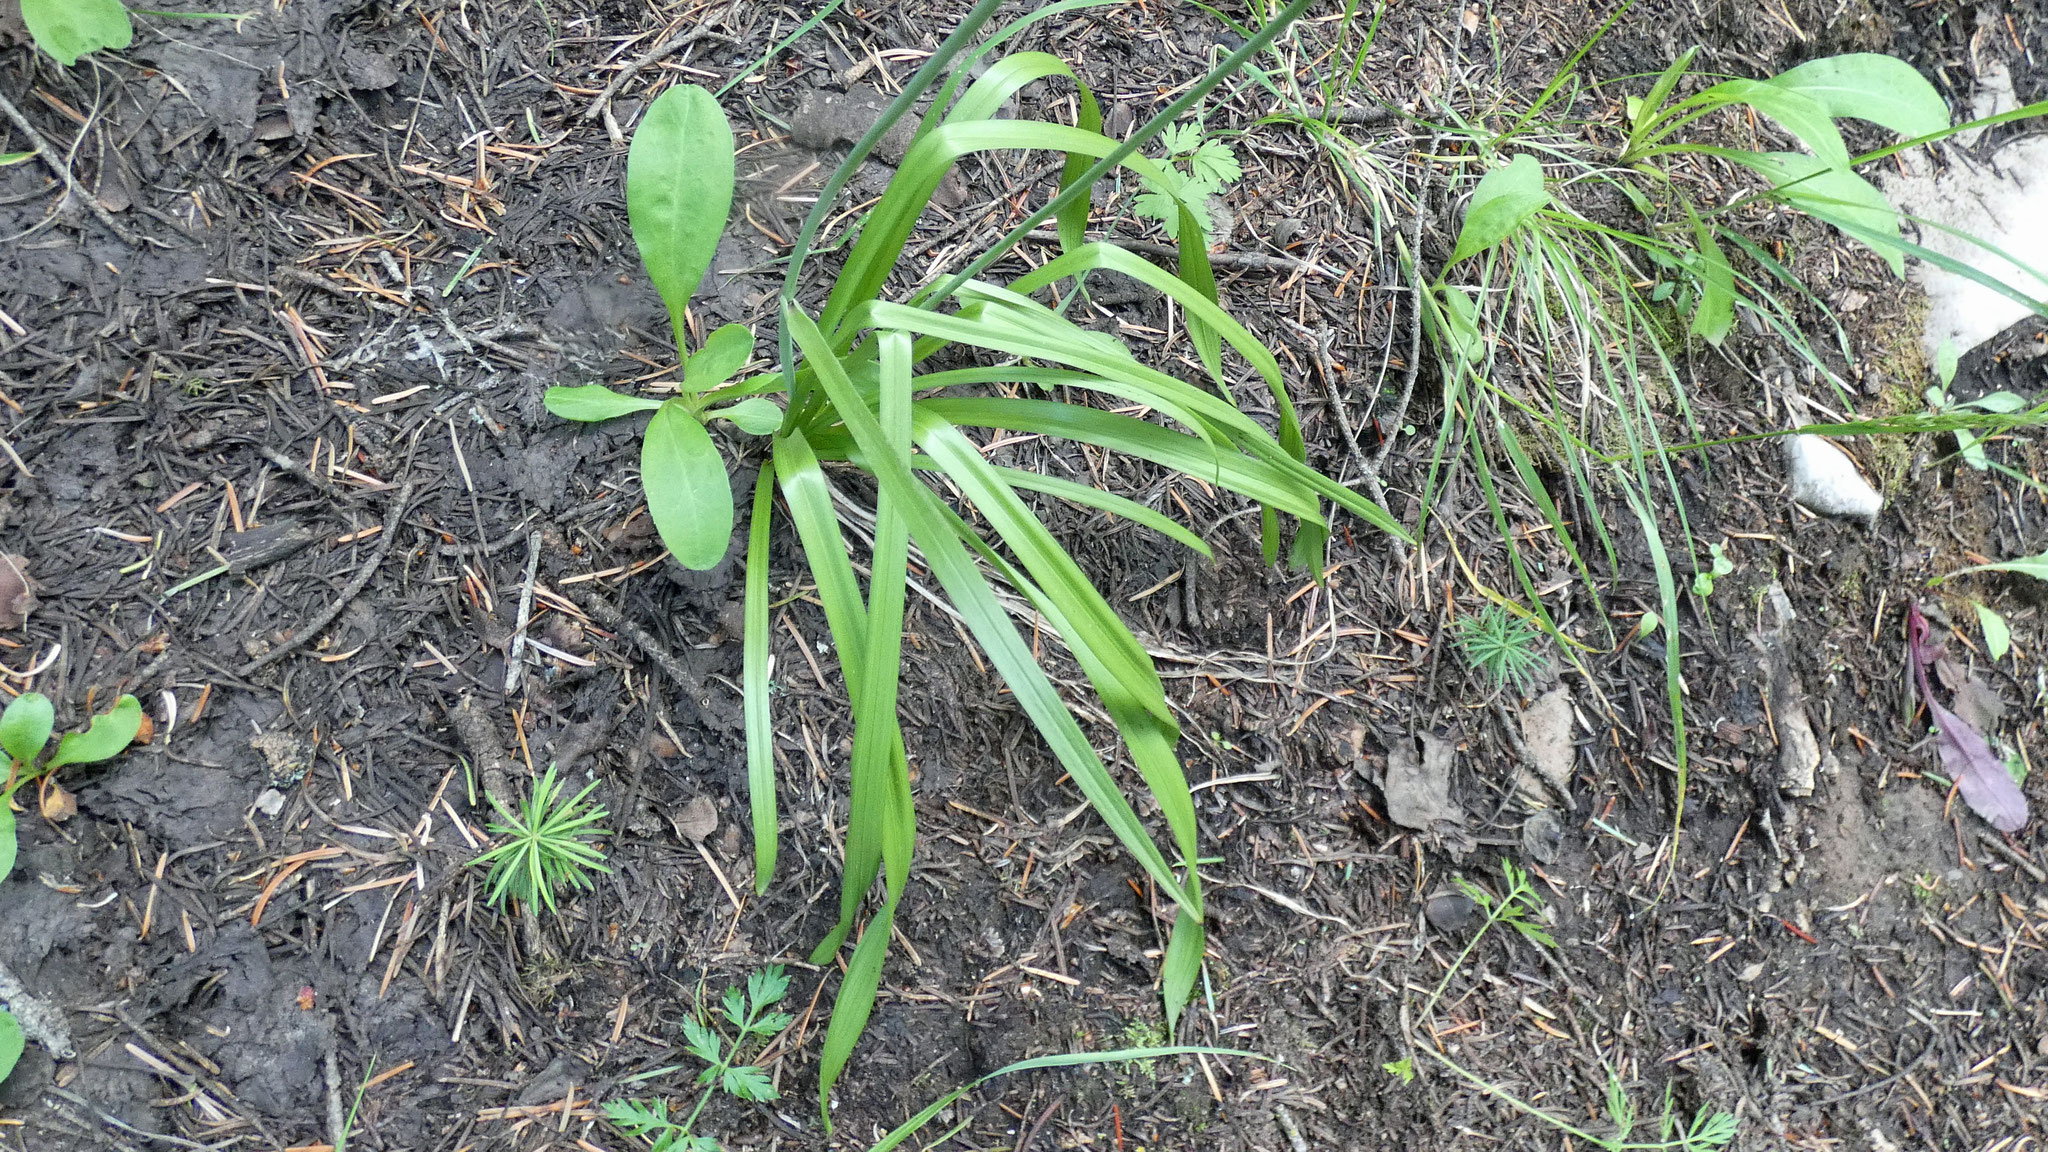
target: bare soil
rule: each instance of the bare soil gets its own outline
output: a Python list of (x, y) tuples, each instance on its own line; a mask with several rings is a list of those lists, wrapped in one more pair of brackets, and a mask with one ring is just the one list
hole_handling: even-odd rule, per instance
[[(69, 1023), (72, 1054), (34, 1045), (0, 1092), (0, 1142), (17, 1150), (320, 1147), (403, 1150), (628, 1148), (597, 1108), (625, 1095), (695, 1099), (681, 1018), (767, 963), (789, 967), (798, 1022), (766, 1054), (778, 1105), (714, 1104), (701, 1128), (734, 1148), (861, 1148), (947, 1089), (1026, 1056), (1162, 1041), (1154, 980), (1167, 914), (941, 611), (912, 602), (903, 713), (918, 797), (920, 850), (876, 1011), (825, 1132), (815, 1112), (817, 1045), (838, 974), (803, 962), (835, 914), (850, 727), (834, 654), (793, 544), (772, 556), (783, 866), (767, 896), (753, 898), (739, 704), (741, 556), (701, 575), (664, 562), (638, 499), (636, 428), (565, 426), (540, 408), (549, 384), (662, 379), (675, 354), (625, 225), (623, 136), (659, 85), (732, 78), (808, 16), (809, 6), (291, 1), (233, 23), (140, 16), (133, 49), (61, 71), (21, 42), (0, 52), (0, 87), (62, 155), (126, 240), (32, 162), (0, 168), (0, 550), (23, 556), (41, 605), (1, 642), (10, 690), (32, 683), (76, 726), (92, 704), (132, 691), (156, 718), (155, 739), (109, 765), (60, 774), (79, 811), (62, 823), (22, 813), (20, 861), (0, 892), (0, 962)], [(1265, 1056), (1015, 1076), (957, 1106), (949, 1149), (1582, 1148), (1446, 1072), (1419, 1044), (1598, 1134), (1609, 1075), (1629, 1086), (1651, 1140), (1663, 1101), (1736, 1113), (1739, 1149), (2024, 1149), (2048, 1140), (2048, 883), (2040, 824), (2000, 837), (1928, 777), (1936, 757), (1905, 697), (1901, 613), (1915, 598), (1953, 631), (1950, 650), (2007, 698), (2003, 734), (2029, 761), (2042, 745), (2043, 585), (2015, 576), (1926, 586), (1956, 566), (2048, 550), (2040, 487), (1958, 466), (1948, 443), (1859, 446), (1891, 501), (1874, 528), (1818, 520), (1792, 507), (1769, 443), (1682, 458), (1691, 532), (1725, 543), (1738, 568), (1681, 620), (1690, 762), (1683, 832), (1660, 644), (1621, 645), (1567, 678), (1575, 748), (1568, 806), (1519, 797), (1519, 703), (1467, 670), (1445, 629), (1479, 604), (1452, 553), (1507, 588), (1506, 548), (1469, 479), (1440, 492), (1423, 547), (1399, 554), (1359, 523), (1339, 524), (1326, 581), (1260, 567), (1254, 516), (1129, 464), (1002, 445), (999, 458), (1072, 470), (1210, 525), (1214, 566), (1125, 524), (1069, 511), (1054, 525), (1157, 654), (1174, 693), (1204, 832), (1213, 922), (1207, 977), (1177, 1039)], [(1341, 425), (1397, 439), (1383, 478), (1395, 513), (1416, 521), (1438, 416), (1427, 371), (1403, 429), (1373, 373), (1402, 371), (1410, 319), (1390, 240), (1305, 137), (1256, 121), (1265, 97), (1246, 85), (1209, 114), (1245, 158), (1228, 249), (1273, 258), (1222, 267), (1224, 301), (1283, 355), (1318, 467), (1359, 480)], [(740, 137), (742, 195), (694, 320), (767, 324), (789, 238), (844, 147), (967, 5), (908, 0), (843, 8), (724, 99)], [(2043, 95), (2048, 14), (2040, 3), (1643, 0), (1580, 68), (1615, 94), (1698, 42), (1704, 68), (1756, 76), (1832, 51), (1892, 51), (1962, 106), (1987, 63), (2011, 66), (2023, 101)], [(1399, 106), (1445, 91), (1447, 74), (1536, 92), (1593, 26), (1579, 4), (1529, 0), (1470, 8), (1398, 5), (1365, 63), (1362, 90)], [(518, 782), (552, 761), (611, 810), (610, 876), (533, 923), (488, 908), (472, 859), (489, 818), (478, 775), (496, 764)], [(1157, 3), (1076, 10), (1015, 42), (1072, 61), (1121, 125), (1145, 118), (1235, 40), (1199, 7)], [(1846, 327), (1869, 412), (1912, 404), (1923, 386), (1910, 288), (1816, 227), (1779, 218), (1765, 223)], [(955, 269), (1057, 174), (1035, 158), (967, 165), (905, 264)], [(1683, 361), (1700, 425), (1717, 436), (1776, 427), (1765, 386), (1785, 359), (1757, 335)], [(1503, 858), (1532, 869), (1555, 950), (1494, 931), (1418, 1018), (1473, 930), (1451, 877), (1498, 889)], [(1387, 759), (1422, 733), (1451, 743), (1458, 824), (1423, 835), (1388, 820)], [(2048, 390), (2038, 325), (1969, 356), (1957, 392)], [(1553, 612), (1591, 637), (1594, 607), (1530, 506), (1511, 505)], [(1649, 554), (1622, 532), (1598, 600), (1623, 628), (1658, 601)], [(1825, 757), (1811, 797), (1783, 792), (1784, 700), (1802, 705)], [(1156, 303), (1133, 297), (1102, 316), (1169, 366), (1188, 357)], [(1973, 597), (2007, 615), (2018, 655), (1994, 665), (1974, 645)], [(1424, 131), (1391, 119), (1355, 131), (1410, 139), (1405, 179), (1444, 181)], [(1447, 255), (1457, 213), (1439, 194), (1425, 229), (1426, 264)], [(700, 851), (672, 823), (699, 796), (721, 817)], [(1097, 199), (1100, 226), (1144, 239), (1124, 194)], [(706, 33), (601, 93), (647, 50), (693, 27)], [(2038, 478), (2040, 446), (2014, 438), (1994, 458)], [(887, 147), (848, 192), (860, 204), (887, 180)], [(756, 447), (735, 442), (735, 490), (748, 491)], [(1336, 5), (1302, 30), (1311, 46), (1335, 35)], [(1328, 380), (1307, 332), (1332, 339)]]

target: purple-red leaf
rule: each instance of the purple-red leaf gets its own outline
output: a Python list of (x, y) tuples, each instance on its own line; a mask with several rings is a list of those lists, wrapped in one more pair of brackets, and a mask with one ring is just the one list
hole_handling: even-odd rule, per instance
[(1960, 717), (1934, 700), (1927, 672), (1929, 666), (1942, 658), (1943, 646), (1932, 641), (1930, 625), (1915, 604), (1908, 607), (1909, 654), (1919, 691), (1938, 732), (1937, 744), (1943, 768), (1955, 782), (1965, 802), (1995, 828), (2007, 832), (2018, 832), (2028, 821), (2028, 808), (2025, 796), (1983, 736)]

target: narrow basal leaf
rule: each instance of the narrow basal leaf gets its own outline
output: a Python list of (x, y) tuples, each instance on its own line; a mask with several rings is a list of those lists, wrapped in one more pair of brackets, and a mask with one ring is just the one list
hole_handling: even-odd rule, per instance
[(1698, 46), (1694, 46), (1678, 57), (1659, 77), (1647, 95), (1633, 111), (1634, 133), (1640, 135), (1655, 121), (1678, 84), (1699, 52)]
[(872, 414), (859, 403), (850, 383), (829, 356), (827, 340), (807, 317), (793, 310), (785, 313), (785, 324), (818, 371), (819, 383), (827, 390), (854, 440), (869, 454), (878, 484), (902, 497), (912, 536), (923, 550), (929, 569), (946, 591), (965, 624), (1056, 755), (1117, 838), (1176, 904), (1199, 913), (1085, 736), (972, 559), (936, 507), (944, 506), (878, 443), (883, 435)]
[[(843, 677), (849, 685), (863, 681), (868, 630), (866, 610), (835, 511), (832, 486), (824, 475), (808, 439), (799, 431), (776, 438), (773, 449), (777, 479), (816, 586), (838, 654)], [(811, 963), (825, 964), (836, 954), (851, 930), (861, 902), (880, 869), (884, 846), (878, 820), (848, 824), (839, 919), (811, 954)], [(907, 768), (899, 726), (892, 739), (893, 776), (907, 777)]]
[(707, 570), (717, 565), (727, 552), (734, 525), (734, 507), (729, 478), (717, 447), (702, 425), (681, 400), (669, 400), (656, 412), (643, 437), (641, 459), (643, 484), (649, 512), (661, 540), (680, 564), (694, 570)]
[(752, 357), (754, 345), (753, 333), (742, 324), (726, 324), (717, 329), (707, 338), (703, 347), (685, 361), (684, 392), (700, 393), (717, 387), (736, 375)]
[(1795, 67), (1768, 81), (1769, 85), (1797, 92), (1813, 101), (1833, 117), (1864, 119), (1911, 139), (1940, 132), (1950, 127), (1950, 110), (1931, 83), (1915, 67), (1893, 56), (1874, 53), (1852, 53), (1813, 60)]
[(1534, 213), (1549, 203), (1541, 166), (1534, 156), (1522, 152), (1506, 165), (1488, 172), (1474, 189), (1449, 265), (1491, 249), (1506, 239)]
[[(860, 678), (849, 686), (855, 715), (853, 762), (854, 795), (849, 820), (849, 837), (863, 823), (873, 824), (884, 864), (886, 892), (884, 907), (869, 924), (849, 962), (821, 1050), (819, 1096), (822, 1115), (830, 1126), (829, 1092), (846, 1065), (871, 1012), (894, 914), (906, 885), (915, 834), (915, 820), (904, 763), (891, 754), (900, 736), (896, 713), (901, 654), (909, 524), (903, 504), (908, 491), (886, 485), (879, 492), (866, 641)], [(888, 458), (887, 468), (908, 473), (911, 437), (910, 336), (898, 331), (880, 335), (879, 438), (870, 438), (864, 447)], [(799, 339), (807, 354), (816, 346)]]
[(729, 213), (734, 183), (734, 146), (729, 124), (711, 93), (695, 85), (677, 85), (666, 90), (651, 104), (634, 133), (627, 162), (627, 207), (632, 232), (648, 274), (668, 309), (679, 346), (685, 331), (684, 310), (707, 272)]
[(25, 766), (31, 766), (48, 742), (54, 726), (54, 707), (47, 697), (37, 692), (25, 692), (7, 705), (5, 713), (0, 713), (0, 747), (15, 761)]
[(743, 712), (747, 744), (749, 803), (755, 853), (755, 887), (757, 893), (766, 893), (777, 863), (779, 822), (771, 714), (770, 621), (768, 602), (768, 548), (775, 472), (771, 464), (764, 464), (759, 470), (750, 519), (744, 594), (743, 683)]
[(112, 758), (130, 745), (140, 729), (143, 717), (139, 702), (132, 694), (120, 696), (112, 710), (93, 719), (86, 732), (65, 734), (45, 767), (50, 771), (64, 765), (98, 763)]
[[(911, 149), (864, 226), (819, 319), (839, 346), (851, 345), (843, 323), (851, 309), (878, 298), (896, 264), (917, 218), (923, 213), (948, 169), (962, 156), (975, 151), (1010, 149), (1038, 149), (1102, 157), (1118, 152), (1122, 146), (1096, 133), (1052, 122), (995, 120), (946, 123), (925, 136)], [(1131, 153), (1119, 162), (1138, 176), (1159, 182), (1165, 170), (1159, 162)]]
[(2011, 572), (2032, 577), (2039, 580), (2048, 581), (2048, 551), (2038, 555), (1963, 568), (1958, 570), (1945, 579), (1971, 572), (1988, 571), (1998, 571)]
[(72, 66), (80, 56), (105, 49), (123, 50), (132, 44), (133, 30), (128, 12), (119, 0), (21, 0), (21, 16), (35, 44), (63, 66)]
[(544, 395), (544, 407), (559, 418), (582, 422), (598, 422), (642, 411), (659, 409), (664, 401), (624, 395), (602, 385), (556, 386), (548, 388)]
[[(1212, 304), (1218, 300), (1217, 285), (1208, 255), (1205, 223), (1184, 202), (1177, 206), (1178, 227), (1176, 231), (1177, 267), (1180, 279)], [(1227, 388), (1221, 360), (1222, 336), (1198, 314), (1189, 313), (1185, 317), (1187, 333), (1205, 369), (1221, 388)]]

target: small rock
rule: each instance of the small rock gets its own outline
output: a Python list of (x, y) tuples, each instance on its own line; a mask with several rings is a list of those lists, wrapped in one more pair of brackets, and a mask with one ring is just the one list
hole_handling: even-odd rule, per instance
[(342, 52), (342, 75), (352, 87), (361, 90), (381, 90), (394, 86), (399, 80), (399, 72), (391, 59), (383, 54), (351, 47)]
[(276, 818), (283, 809), (286, 799), (285, 794), (274, 788), (268, 788), (259, 794), (255, 801), (255, 808), (267, 817)]
[(1442, 932), (1455, 933), (1466, 931), (1477, 925), (1480, 917), (1476, 903), (1461, 892), (1454, 890), (1441, 890), (1430, 897), (1425, 906), (1425, 917), (1431, 926)]
[(1524, 853), (1539, 864), (1548, 865), (1554, 861), (1563, 843), (1563, 827), (1555, 812), (1549, 809), (1541, 809), (1531, 814), (1523, 823), (1520, 835)]
[[(855, 143), (873, 126), (891, 100), (877, 89), (864, 85), (857, 85), (846, 94), (812, 89), (804, 95), (790, 121), (790, 140), (798, 146), (817, 152)], [(877, 144), (874, 157), (886, 163), (897, 164), (907, 152), (917, 124), (916, 116), (906, 116), (894, 125)]]
[(1799, 434), (1785, 438), (1784, 443), (1792, 497), (1800, 505), (1819, 515), (1873, 521), (1883, 507), (1883, 498), (1868, 482), (1848, 455), (1830, 441), (1815, 435)]

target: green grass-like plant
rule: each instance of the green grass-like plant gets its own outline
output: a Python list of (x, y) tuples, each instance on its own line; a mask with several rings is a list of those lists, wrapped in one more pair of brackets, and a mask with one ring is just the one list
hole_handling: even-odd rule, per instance
[(550, 764), (515, 811), (507, 811), (494, 796), (491, 801), (502, 819), (489, 824), (489, 832), (506, 840), (470, 861), (471, 866), (487, 868), (487, 901), (497, 907), (511, 900), (536, 910), (558, 911), (557, 894), (565, 889), (591, 890), (590, 872), (610, 873), (603, 851), (590, 842), (609, 833), (597, 824), (609, 814), (602, 806), (584, 803), (598, 784), (594, 780), (573, 797), (564, 800), (555, 765)]
[[(1480, 159), (1452, 256), (1421, 297), (1423, 328), (1442, 379), (1443, 404), (1424, 508), (1459, 469), (1475, 480), (1501, 537), (1509, 566), (1535, 620), (1574, 662), (1589, 645), (1556, 630), (1509, 510), (1511, 493), (1543, 521), (1599, 607), (1592, 557), (1620, 569), (1615, 534), (1600, 509), (1626, 506), (1652, 561), (1660, 619), (1677, 621), (1681, 563), (1706, 551), (1693, 540), (1671, 456), (1703, 446), (1678, 364), (1689, 339), (1718, 346), (1744, 315), (1831, 382), (1838, 377), (1802, 330), (1802, 310), (1833, 316), (1782, 260), (1744, 232), (1742, 208), (1765, 199), (1813, 216), (1882, 255), (1897, 270), (1908, 254), (2015, 295), (1979, 271), (1905, 239), (1899, 214), (1855, 168), (1974, 125), (1950, 127), (1947, 107), (1926, 80), (1902, 61), (1868, 53), (1813, 60), (1766, 80), (1696, 78), (1694, 53), (1682, 54), (1614, 124), (1606, 92), (1581, 92), (1575, 72), (1591, 47), (1622, 17), (1623, 5), (1532, 100), (1475, 110), (1447, 108), (1423, 125), (1440, 138), (1461, 142)], [(1732, 148), (1693, 138), (1722, 108), (1754, 111), (1793, 135), (1808, 151), (1769, 152)], [(1682, 830), (1688, 763), (1678, 632), (1666, 627), (1666, 688), (1679, 786), (1673, 828)], [(1726, 205), (1697, 192), (1720, 162), (1765, 178), (1763, 188)], [(1849, 154), (1838, 122), (1846, 117), (1866, 120), (1910, 139), (1859, 157)], [(1938, 412), (1901, 422), (1994, 428), (2027, 419), (2021, 412)], [(1604, 192), (1635, 208), (1639, 222), (1590, 219), (1574, 205)], [(1717, 574), (1710, 565), (1696, 567), (1692, 587), (1707, 587)], [(1977, 122), (1974, 127), (2048, 110), (2045, 104)]]
[[(1639, 1121), (1638, 1110), (1622, 1078), (1610, 1067), (1607, 1072), (1603, 1102), (1612, 1131), (1593, 1133), (1553, 1112), (1528, 1103), (1505, 1088), (1458, 1064), (1440, 1046), (1427, 1043), (1414, 1046), (1455, 1076), (1521, 1113), (1605, 1152), (1713, 1152), (1731, 1143), (1739, 1128), (1735, 1115), (1703, 1105), (1688, 1124), (1677, 1113), (1673, 1089), (1667, 1086), (1654, 1140), (1631, 1140)], [(1548, 950), (1558, 946), (1540, 922), (1543, 902), (1524, 870), (1505, 858), (1502, 862), (1504, 889), (1497, 895), (1466, 877), (1455, 877), (1456, 886), (1475, 904), (1484, 918), (1423, 1004), (1421, 1015), (1426, 1020), (1482, 940), (1496, 927), (1508, 927), (1529, 943)], [(1412, 1055), (1382, 1066), (1385, 1072), (1406, 1084), (1412, 1083), (1417, 1073)]]
[[(1265, 559), (1281, 557), (1283, 516), (1294, 524), (1290, 557), (1320, 571), (1327, 499), (1394, 535), (1403, 531), (1386, 511), (1308, 467), (1299, 423), (1271, 351), (1220, 307), (1208, 258), (1205, 204), (1140, 149), (1266, 45), (1308, 5), (1297, 0), (1123, 142), (1105, 138), (1094, 92), (1056, 56), (1024, 51), (996, 59), (968, 83), (968, 67), (1028, 24), (1082, 5), (1056, 2), (1018, 19), (969, 49), (1000, 0), (980, 0), (827, 182), (792, 254), (778, 320), (779, 371), (725, 383), (688, 366), (676, 397), (658, 402), (591, 388), (549, 390), (549, 410), (580, 420), (654, 407), (643, 453), (643, 481), (656, 528), (678, 562), (702, 568), (723, 558), (732, 522), (725, 468), (701, 421), (749, 401), (781, 409), (767, 435), (748, 531), (743, 675), (757, 886), (766, 889), (775, 865), (776, 809), (768, 677), (768, 560), (775, 495), (797, 534), (840, 658), (854, 719), (850, 809), (839, 917), (811, 958), (826, 965), (843, 947), (878, 876), (884, 893), (848, 961), (822, 1049), (820, 1110), (867, 1022), (916, 835), (908, 768), (896, 712), (910, 547), (1097, 815), (1177, 910), (1162, 966), (1162, 993), (1170, 1022), (1192, 995), (1205, 947), (1193, 801), (1175, 749), (1180, 733), (1150, 656), (1033, 510), (1040, 497), (1116, 514), (1209, 555), (1199, 533), (1117, 493), (988, 462), (970, 430), (1024, 433), (1133, 456), (1260, 504)], [(703, 276), (729, 206), (732, 138), (707, 93), (680, 85), (655, 99), (628, 152), (627, 208), (645, 263), (683, 340), (687, 302)], [(887, 292), (912, 230), (948, 170), (968, 155), (1042, 150), (1066, 155), (1058, 194), (959, 271), (896, 302)], [(1097, 269), (1119, 271), (1165, 294), (1179, 309), (1210, 384), (1194, 385), (1146, 365), (1116, 338), (1079, 327), (1054, 305)], [(889, 187), (867, 214), (822, 308), (810, 314), (795, 303), (801, 267), (837, 194), (883, 132), (928, 94), (932, 104)], [(1057, 638), (1081, 668), (1166, 826), (1178, 864), (1169, 862), (1048, 675), (997, 587), (1007, 585), (1035, 629)], [(1090, 189), (1119, 168), (1173, 196), (1179, 214), (1174, 272), (1085, 235)], [(835, 501), (835, 472), (864, 472), (878, 493), (868, 545), (871, 574), (863, 591)], [(1039, 82), (1073, 86), (1078, 124), (995, 118), (1015, 92)], [(1063, 254), (1006, 283), (984, 278), (991, 265), (1045, 219), (1056, 219)], [(1245, 415), (1229, 397), (1247, 385), (1272, 408), (1277, 433)], [(1157, 414), (1157, 423), (1057, 397), (1079, 393)], [(1226, 370), (1226, 347), (1245, 367)]]

